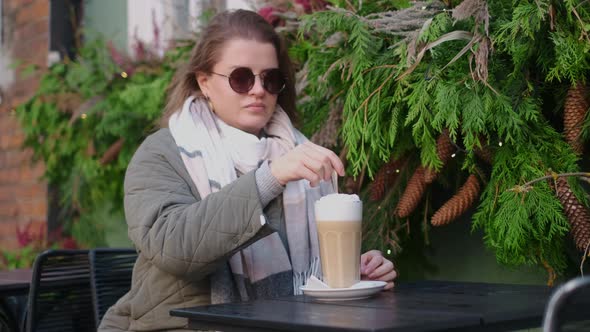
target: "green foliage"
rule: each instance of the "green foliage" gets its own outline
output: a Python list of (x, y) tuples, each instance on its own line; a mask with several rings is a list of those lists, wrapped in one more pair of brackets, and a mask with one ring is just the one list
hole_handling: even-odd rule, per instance
[(26, 246), (18, 251), (12, 252), (7, 251), (2, 254), (2, 259), (0, 262), (0, 270), (10, 270), (24, 268), (30, 268), (33, 264), (36, 257), (39, 253), (34, 247), (30, 246)]
[(489, 247), (494, 248), (499, 261), (508, 265), (531, 264), (540, 264), (544, 261), (553, 263), (553, 267), (559, 271), (566, 269), (565, 261), (564, 238), (569, 228), (567, 221), (562, 212), (562, 208), (549, 183), (536, 184), (529, 192), (512, 191), (513, 186), (544, 175), (548, 169), (559, 169), (566, 173), (577, 169), (575, 156), (571, 154), (569, 146), (563, 142), (560, 136), (546, 123), (528, 126), (528, 139), (517, 145), (504, 145), (497, 150), (490, 181), (484, 192), (479, 210), (474, 217), (474, 226), (486, 228), (485, 240)]
[[(66, 232), (74, 235), (81, 245), (89, 247), (105, 245), (105, 225), (111, 217), (121, 221), (123, 198), (123, 178), (128, 163), (137, 147), (150, 132), (154, 130), (163, 108), (166, 88), (173, 74), (175, 63), (184, 58), (189, 47), (181, 46), (167, 53), (166, 58), (157, 62), (149, 61), (134, 63), (116, 63), (102, 40), (97, 39), (84, 45), (76, 59), (56, 64), (43, 74), (40, 86), (35, 96), (17, 108), (17, 113), (26, 137), (25, 145), (33, 149), (35, 158), (44, 162), (46, 167), (45, 178), (59, 188), (63, 221)], [(123, 143), (119, 151), (112, 150), (121, 139)]]
[[(514, 192), (511, 188), (553, 171), (558, 173), (578, 171), (578, 158), (557, 131), (563, 127), (554, 120), (561, 117), (564, 94), (554, 93), (555, 89), (566, 90), (572, 82), (585, 81), (590, 68), (590, 40), (587, 32), (590, 25), (590, 3), (573, 0), (561, 2), (522, 0), (512, 1), (500, 0), (485, 3), (485, 8), (478, 8), (473, 0), (467, 8), (473, 9), (465, 20), (455, 20), (449, 12), (442, 11), (423, 21), (422, 28), (413, 33), (404, 32), (402, 19), (378, 24), (389, 24), (390, 30), (376, 29), (371, 20), (385, 8), (369, 7), (350, 8), (356, 3), (345, 1), (331, 1), (338, 9), (314, 13), (304, 19), (298, 41), (292, 49), (306, 70), (308, 83), (304, 90), (301, 105), (304, 114), (319, 113), (315, 118), (304, 117), (308, 134), (320, 128), (331, 105), (343, 105), (340, 148), (347, 149), (349, 174), (371, 177), (391, 156), (406, 156), (407, 163), (383, 200), (367, 205), (369, 217), (365, 242), (382, 249), (402, 250), (403, 237), (397, 235), (405, 221), (391, 215), (407, 181), (418, 163), (442, 172), (443, 165), (437, 154), (436, 138), (447, 129), (459, 155), (448, 167), (455, 167), (454, 173), (477, 173), (484, 186), (473, 226), (484, 230), (486, 244), (495, 252), (499, 262), (509, 265), (536, 265), (549, 266), (560, 274), (566, 270), (565, 239), (570, 227), (550, 183), (537, 183), (529, 192)], [(433, 214), (427, 201), (424, 210), (416, 211), (411, 218), (426, 233), (429, 227), (424, 222)], [(490, 168), (474, 152), (483, 147), (496, 155)], [(571, 179), (572, 188), (583, 202), (583, 193), (576, 180)], [(475, 76), (476, 68), (485, 68), (487, 76)], [(489, 19), (489, 31), (483, 29), (483, 16)]]
[(555, 46), (555, 64), (550, 70), (548, 76), (548, 80), (556, 79), (560, 81), (567, 80), (573, 82), (584, 75), (590, 66), (589, 59), (584, 56), (580, 56), (580, 54), (587, 54), (590, 50), (590, 42), (587, 40), (582, 40), (571, 34), (563, 32), (557, 32), (551, 34), (551, 39)]
[(16, 231), (16, 236), (19, 248), (15, 250), (4, 250), (0, 251), (0, 270), (24, 268), (31, 268), (38, 254), (48, 249), (59, 249), (61, 248), (74, 249), (78, 247), (78, 243), (71, 237), (64, 237), (59, 230), (47, 234), (45, 223), (36, 223), (30, 222), (22, 229), (17, 226)]

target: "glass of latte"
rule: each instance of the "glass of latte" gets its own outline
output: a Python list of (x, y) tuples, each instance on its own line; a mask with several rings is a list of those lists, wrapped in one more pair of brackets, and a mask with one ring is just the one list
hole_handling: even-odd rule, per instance
[(323, 197), (315, 203), (315, 212), (324, 282), (333, 288), (347, 288), (360, 281), (360, 260), (362, 213), (362, 203), (357, 195), (337, 194), (331, 194)]

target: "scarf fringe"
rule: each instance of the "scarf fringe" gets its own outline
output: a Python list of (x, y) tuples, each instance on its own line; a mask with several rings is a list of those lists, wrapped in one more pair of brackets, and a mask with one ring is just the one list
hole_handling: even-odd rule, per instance
[(322, 277), (320, 272), (321, 268), (321, 262), (319, 257), (314, 257), (310, 263), (309, 267), (306, 271), (298, 273), (293, 272), (293, 279), (294, 295), (299, 295), (304, 294), (299, 287), (304, 286), (307, 280), (312, 275), (313, 275), (322, 281)]

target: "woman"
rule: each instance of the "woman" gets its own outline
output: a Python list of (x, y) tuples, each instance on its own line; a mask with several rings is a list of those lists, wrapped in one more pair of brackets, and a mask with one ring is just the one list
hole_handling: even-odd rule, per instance
[[(186, 327), (186, 319), (169, 316), (169, 311), (175, 308), (252, 299), (263, 296), (278, 296), (294, 294), (310, 275), (318, 270), (319, 259), (313, 214), (308, 213), (308, 207), (331, 188), (327, 183), (333, 171), (344, 176), (343, 164), (334, 153), (310, 142), (293, 128), (290, 119), (295, 116), (295, 99), (294, 78), (286, 50), (272, 27), (255, 12), (240, 10), (217, 15), (205, 30), (186, 68), (180, 69), (170, 88), (163, 129), (148, 137), (136, 152), (127, 170), (125, 181), (125, 209), (130, 237), (139, 253), (134, 269), (131, 290), (108, 311), (100, 326), (101, 331), (124, 331), (178, 330)], [(385, 280), (393, 288), (394, 265), (375, 250), (361, 256), (362, 274), (365, 279)]]

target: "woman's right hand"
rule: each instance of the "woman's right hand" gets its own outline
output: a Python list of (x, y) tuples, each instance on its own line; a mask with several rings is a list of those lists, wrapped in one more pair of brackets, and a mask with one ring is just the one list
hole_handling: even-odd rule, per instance
[(342, 162), (336, 154), (330, 150), (309, 141), (299, 145), (294, 149), (276, 159), (272, 160), (270, 166), (271, 172), (281, 185), (285, 185), (287, 182), (305, 179), (309, 181), (312, 187), (317, 186), (321, 180), (329, 181), (334, 170), (339, 175), (344, 177), (344, 167)]

